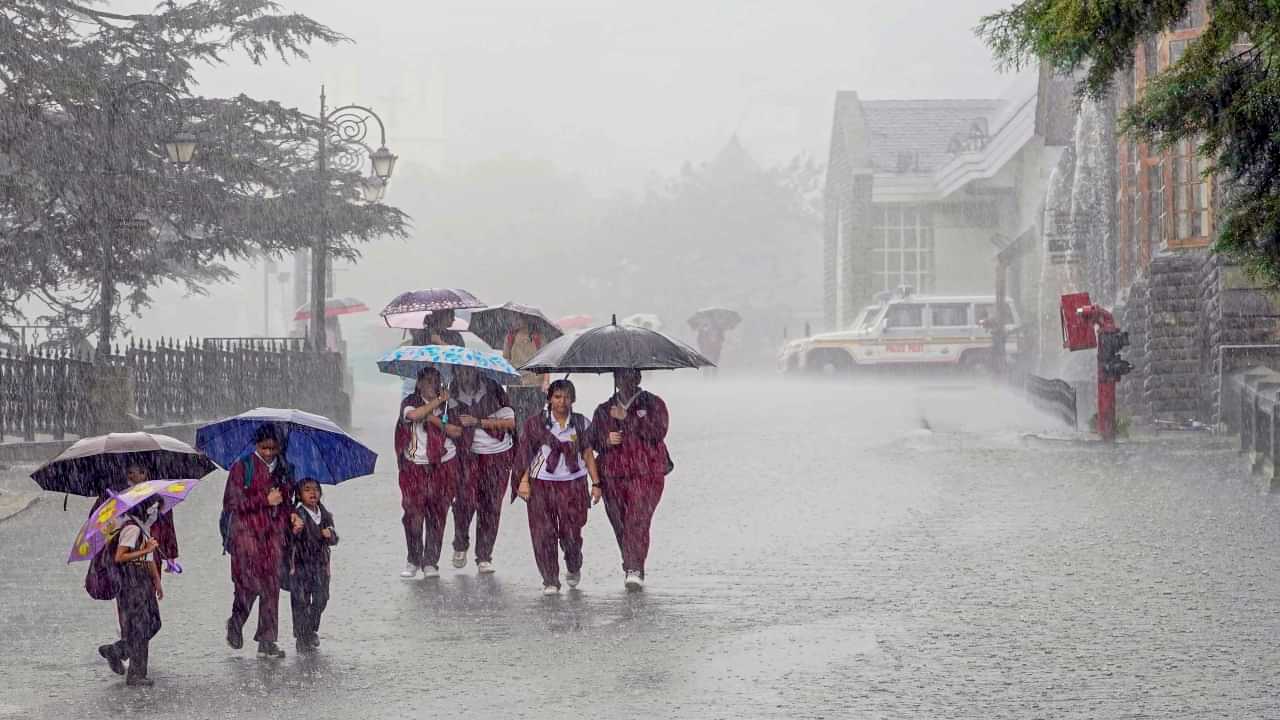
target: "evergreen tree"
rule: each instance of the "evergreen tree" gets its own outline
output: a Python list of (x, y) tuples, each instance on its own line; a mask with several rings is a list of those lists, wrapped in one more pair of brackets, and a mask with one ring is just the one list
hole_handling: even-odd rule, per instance
[[(197, 293), (205, 283), (230, 277), (226, 262), (260, 253), (277, 254), (312, 245), (324, 220), (333, 255), (354, 257), (357, 243), (384, 235), (404, 235), (407, 218), (392, 206), (358, 204), (360, 173), (331, 170), (323, 188), (314, 167), (318, 120), (273, 102), (241, 96), (230, 98), (187, 97), (195, 86), (194, 65), (218, 63), (237, 53), (258, 64), (275, 55), (285, 60), (305, 57), (308, 43), (339, 43), (346, 38), (302, 15), (284, 13), (270, 0), (200, 0), (163, 2), (151, 13), (122, 15), (66, 0), (9, 0), (0, 11), (0, 262), (0, 319), (18, 316), (23, 301), (40, 300), (57, 316), (109, 339), (124, 310), (136, 312), (150, 302), (149, 291), (162, 282), (181, 281)], [(164, 144), (180, 131), (193, 134), (198, 144), (193, 163), (182, 169), (167, 161)], [(324, 218), (316, 211), (324, 196)]]
[[(1216, 249), (1245, 262), (1248, 268), (1273, 283), (1280, 284), (1280, 132), (1275, 131), (1280, 105), (1280, 2), (1251, 0), (1213, 0), (1208, 4), (1211, 17), (1203, 32), (1172, 67), (1148, 81), (1144, 95), (1122, 116), (1122, 131), (1166, 149), (1182, 140), (1197, 141), (1202, 155), (1213, 160), (1209, 170), (1227, 185)], [(1185, 17), (1194, 0), (1022, 0), (1010, 8), (983, 18), (977, 29), (1003, 65), (1019, 69), (1037, 57), (1060, 73), (1084, 72), (1079, 91), (1096, 99), (1104, 96), (1115, 78), (1133, 65), (1135, 47), (1151, 35), (1166, 30)]]

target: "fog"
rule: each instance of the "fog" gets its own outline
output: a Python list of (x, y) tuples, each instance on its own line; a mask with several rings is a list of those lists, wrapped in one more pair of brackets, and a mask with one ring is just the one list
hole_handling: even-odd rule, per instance
[[(666, 271), (657, 257), (628, 257), (627, 247), (663, 242), (662, 207), (637, 210), (643, 199), (669, 186), (685, 167), (711, 162), (735, 136), (753, 163), (766, 170), (806, 157), (818, 165), (810, 190), (819, 194), (836, 90), (856, 90), (864, 97), (993, 97), (1007, 84), (970, 30), (980, 16), (1001, 6), (1001, 0), (797, 2), (418, 2), (377, 0), (362, 4), (308, 0), (283, 3), (351, 37), (351, 44), (311, 47), (310, 61), (255, 67), (244, 61), (199, 70), (200, 94), (225, 96), (243, 92), (316, 113), (320, 84), (327, 85), (330, 104), (359, 103), (372, 106), (387, 121), (388, 145), (402, 157), (385, 200), (413, 216), (411, 239), (371, 242), (357, 267), (338, 265), (334, 294), (357, 296), (376, 310), (399, 290), (440, 285), (465, 287), (492, 304), (511, 299), (544, 307), (549, 314), (657, 312), (673, 330), (689, 309), (715, 303), (755, 306), (749, 298), (784, 260), (789, 274), (773, 290), (788, 297), (787, 308), (767, 320), (769, 338), (820, 310), (820, 236), (817, 212), (804, 227), (788, 227), (758, 240), (776, 252), (746, 256), (715, 271), (721, 284), (713, 291), (689, 286), (686, 296), (656, 287), (668, 304), (657, 308), (621, 294)], [(282, 334), (294, 303), (290, 286), (258, 264), (239, 264), (240, 281), (211, 288), (208, 297), (186, 298), (178, 288), (161, 288), (153, 307), (128, 324), (135, 336)], [(686, 223), (681, 247), (701, 246), (711, 254), (700, 273), (742, 247), (711, 211)], [(348, 341), (373, 330), (377, 319), (370, 313), (342, 321)], [(146, 9), (149, 2), (117, 2), (112, 10)], [(568, 274), (576, 277), (552, 290), (552, 277)], [(200, 326), (179, 332), (195, 316)]]

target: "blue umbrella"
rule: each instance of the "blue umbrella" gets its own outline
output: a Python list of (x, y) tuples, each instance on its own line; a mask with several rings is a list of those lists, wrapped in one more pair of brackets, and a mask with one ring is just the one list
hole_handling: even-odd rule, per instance
[(400, 346), (386, 353), (376, 362), (381, 372), (407, 378), (415, 378), (423, 367), (431, 366), (440, 370), (444, 380), (448, 383), (452, 378), (452, 367), (463, 366), (475, 368), (484, 376), (501, 383), (510, 382), (519, 378), (519, 373), (500, 353), (455, 346), (426, 345), (422, 346)]
[(283, 442), (283, 457), (291, 469), (294, 480), (312, 478), (323, 484), (336, 484), (349, 479), (374, 473), (377, 454), (347, 434), (336, 424), (325, 417), (293, 409), (259, 408), (253, 410), (200, 427), (196, 435), (196, 447), (221, 467), (227, 470), (237, 460), (251, 453), (254, 448), (252, 440), (259, 427), (269, 424), (275, 425)]

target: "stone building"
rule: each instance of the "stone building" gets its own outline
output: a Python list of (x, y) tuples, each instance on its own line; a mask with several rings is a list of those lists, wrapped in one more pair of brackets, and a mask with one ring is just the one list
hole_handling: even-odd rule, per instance
[[(1120, 384), (1124, 410), (1137, 417), (1180, 421), (1193, 418), (1212, 423), (1220, 421), (1220, 375), (1232, 369), (1232, 356), (1240, 346), (1275, 343), (1280, 337), (1280, 306), (1271, 293), (1253, 283), (1241, 270), (1210, 251), (1219, 224), (1220, 184), (1205, 175), (1207, 160), (1197, 157), (1195, 141), (1185, 141), (1165, 151), (1118, 136), (1112, 154), (1116, 190), (1114, 232), (1114, 294), (1095, 282), (1087, 288), (1117, 306), (1117, 322), (1131, 333), (1131, 348), (1126, 352), (1137, 369)], [(1208, 18), (1205, 0), (1193, 3), (1186, 18), (1168, 31), (1146, 39), (1136, 51), (1132, 71), (1117, 79), (1113, 106), (1118, 113), (1140, 96), (1148, 79), (1172, 65), (1203, 30)], [(1089, 249), (1090, 259), (1097, 258), (1101, 250), (1095, 242)]]
[(994, 292), (995, 251), (1030, 232), (1034, 251), (1013, 268), (1009, 296), (1024, 309), (1034, 304), (1045, 187), (1072, 126), (1059, 120), (1062, 112), (1070, 112), (1069, 86), (1048, 76), (1032, 74), (1019, 76), (1002, 98), (960, 100), (865, 100), (855, 92), (837, 92), (824, 199), (824, 318), (827, 329), (842, 329), (877, 292), (907, 285), (922, 293), (989, 294)]

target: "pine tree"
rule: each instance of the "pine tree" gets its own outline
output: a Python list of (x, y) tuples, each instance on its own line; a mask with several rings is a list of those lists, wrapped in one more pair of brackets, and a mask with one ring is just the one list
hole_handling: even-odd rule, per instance
[[(404, 236), (407, 217), (393, 206), (358, 204), (360, 173), (330, 170), (323, 188), (314, 167), (318, 120), (276, 102), (241, 96), (226, 98), (192, 97), (197, 64), (214, 65), (237, 53), (257, 64), (276, 56), (284, 60), (305, 58), (308, 44), (345, 42), (345, 37), (303, 15), (284, 13), (270, 0), (168, 0), (149, 13), (122, 15), (66, 0), (8, 0), (0, 10), (0, 263), (0, 330), (6, 317), (16, 317), (23, 301), (37, 300), (84, 329), (110, 332), (125, 310), (135, 313), (150, 302), (149, 291), (163, 282), (180, 281), (193, 291), (232, 275), (226, 263), (263, 253), (274, 255), (311, 245), (320, 230), (319, 204), (322, 192), (332, 255), (356, 257), (358, 243), (382, 236)], [(167, 161), (163, 143), (179, 131), (193, 133), (198, 143), (193, 163), (182, 169)], [(161, 82), (177, 91), (177, 101), (160, 87)]]

